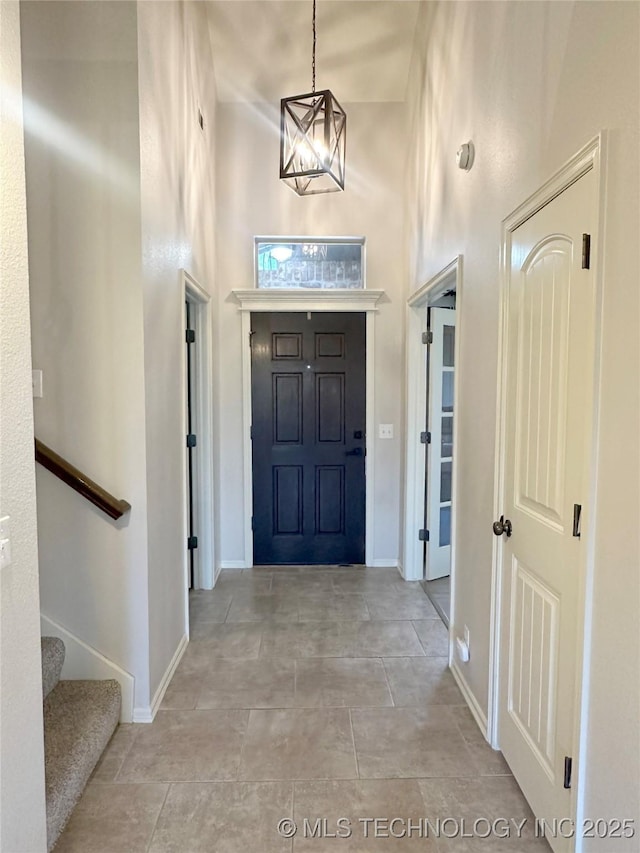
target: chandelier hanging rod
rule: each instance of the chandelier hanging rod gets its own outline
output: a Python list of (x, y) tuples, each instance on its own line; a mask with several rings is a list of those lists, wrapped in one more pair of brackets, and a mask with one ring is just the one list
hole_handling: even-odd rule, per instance
[(312, 47), (312, 93), (315, 94), (316, 90), (316, 44), (317, 40), (316, 19), (316, 0), (313, 0), (312, 30), (313, 34)]

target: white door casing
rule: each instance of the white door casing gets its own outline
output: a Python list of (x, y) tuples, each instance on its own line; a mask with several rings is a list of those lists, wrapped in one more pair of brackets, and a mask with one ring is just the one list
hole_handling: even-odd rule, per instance
[(425, 577), (429, 581), (448, 576), (451, 568), (452, 514), (453, 510), (452, 497), (454, 453), (453, 447), (455, 344), (455, 309), (432, 307), (430, 311), (430, 330), (433, 338), (429, 348), (429, 392), (428, 425), (431, 440), (427, 447), (427, 479), (426, 514), (429, 537), (426, 548)]
[[(384, 295), (383, 290), (332, 290), (260, 289), (244, 290), (238, 289), (231, 292), (238, 304), (241, 316), (242, 353), (243, 443), (244, 558), (239, 568), (250, 568), (253, 564), (253, 534), (251, 528), (253, 489), (251, 440), (251, 371), (250, 336), (251, 312), (281, 312), (285, 311), (308, 312), (366, 312), (366, 456), (365, 460), (366, 496), (365, 564), (373, 567), (379, 563), (373, 556), (373, 547), (375, 479), (375, 440), (374, 436), (375, 390), (375, 316), (378, 311), (378, 303)], [(380, 565), (388, 565), (388, 561), (382, 560)]]
[[(597, 235), (599, 139), (577, 156), (558, 179), (543, 188), (544, 200), (529, 200), (505, 225), (500, 448), (497, 510), (512, 522), (513, 534), (496, 541), (498, 583), (495, 605), (500, 626), (496, 638), (498, 685), (497, 741), (537, 817), (550, 820), (576, 817), (580, 702), (586, 575), (590, 542), (589, 521), (593, 514), (592, 461), (595, 360), (595, 320), (596, 286), (593, 258), (589, 268), (582, 269), (583, 234)], [(559, 835), (547, 838), (555, 851), (573, 851), (576, 840)], [(564, 788), (565, 756), (573, 759), (572, 789)], [(582, 506), (580, 536), (574, 536), (574, 503)]]
[[(198, 451), (194, 473), (194, 519), (198, 537), (198, 557), (195, 568), (194, 589), (212, 589), (215, 579), (215, 547), (213, 481), (214, 477), (213, 442), (213, 367), (210, 294), (186, 270), (180, 270), (180, 281), (183, 307), (187, 300), (193, 311), (192, 326), (196, 333), (195, 352), (195, 368), (191, 379), (195, 398), (192, 415), (198, 439)], [(183, 540), (186, 545), (188, 528), (186, 487), (188, 462), (186, 443), (183, 439), (183, 481), (185, 485), (183, 525)], [(185, 546), (184, 553), (185, 601), (185, 623), (188, 627), (188, 554)], [(182, 375), (183, 379), (182, 399), (186, 401), (186, 353), (183, 347)], [(184, 340), (186, 316), (182, 312), (180, 332)], [(183, 422), (183, 436), (187, 434), (186, 407)]]

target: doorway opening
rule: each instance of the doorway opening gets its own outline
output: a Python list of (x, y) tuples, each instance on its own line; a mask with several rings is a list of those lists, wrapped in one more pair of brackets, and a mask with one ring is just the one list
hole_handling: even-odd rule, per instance
[(462, 258), (458, 257), (412, 296), (408, 303), (407, 452), (405, 516), (404, 576), (408, 580), (420, 581), (447, 628), (452, 620), (452, 582), (455, 564), (455, 526), (456, 474), (455, 459), (458, 386), (456, 379), (459, 348), (459, 326), (461, 311), (461, 282)]

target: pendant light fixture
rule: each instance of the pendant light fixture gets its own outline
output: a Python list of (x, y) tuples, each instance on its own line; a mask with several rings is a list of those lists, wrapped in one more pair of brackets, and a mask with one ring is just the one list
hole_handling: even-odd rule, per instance
[(344, 190), (345, 166), (346, 114), (329, 89), (316, 92), (316, 0), (313, 1), (312, 91), (307, 94), (281, 99), (280, 178), (300, 195), (309, 195)]

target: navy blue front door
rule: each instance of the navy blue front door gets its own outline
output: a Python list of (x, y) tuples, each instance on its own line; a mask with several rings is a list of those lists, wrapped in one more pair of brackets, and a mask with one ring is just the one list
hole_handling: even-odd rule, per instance
[(252, 421), (254, 561), (255, 565), (363, 563), (365, 539), (365, 494), (366, 326), (364, 313), (253, 313), (252, 318)]

